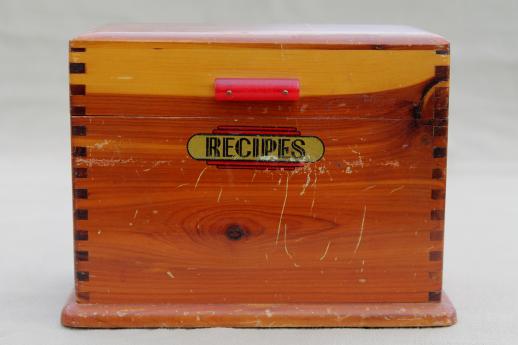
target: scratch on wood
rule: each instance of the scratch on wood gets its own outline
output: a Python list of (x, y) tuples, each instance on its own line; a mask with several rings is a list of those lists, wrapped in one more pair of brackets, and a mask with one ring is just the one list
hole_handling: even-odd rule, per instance
[(218, 195), (217, 202), (219, 203), (221, 198), (222, 192), (222, 187), (220, 187), (220, 190)]
[(327, 255), (331, 242), (332, 241), (328, 241), (328, 243), (323, 254), (320, 258), (320, 261), (323, 261)]
[(405, 186), (403, 185), (399, 187), (391, 190), (389, 194), (391, 194), (401, 190), (405, 188)]
[(104, 140), (104, 141), (97, 143), (96, 142), (93, 146), (97, 149), (101, 149), (105, 146), (109, 144), (111, 142), (108, 140)]
[(400, 166), (400, 162), (396, 160), (391, 160), (393, 161), (387, 161), (379, 163), (378, 165), (385, 166), (390, 166), (396, 168)]
[(364, 205), (362, 219), (360, 231), (359, 237), (355, 248), (353, 254), (353, 256), (357, 253), (363, 237), (364, 227), (366, 212), (366, 205)]
[(196, 190), (200, 180), (205, 171), (206, 171), (207, 167), (205, 167), (200, 173), (195, 184), (194, 189), (195, 190)]
[(302, 187), (302, 189), (300, 193), (301, 196), (305, 194), (305, 192), (311, 181), (311, 178), (309, 173), (308, 172), (305, 184)]
[(367, 187), (363, 189), (362, 190), (362, 191), (366, 191), (374, 188), (378, 185), (372, 185)]
[(167, 271), (166, 273), (171, 279), (175, 278), (175, 277), (171, 271)]
[[(153, 169), (158, 167), (158, 166), (167, 164), (170, 165), (171, 163), (171, 161), (169, 160), (163, 160), (159, 161), (155, 161), (151, 167), (143, 170), (145, 172), (147, 172)], [(184, 162), (183, 160), (182, 163)]]
[(359, 166), (363, 168), (364, 166), (363, 160), (360, 152), (355, 150), (351, 148), (351, 150), (352, 152), (357, 154), (358, 156), (358, 161), (357, 161)]
[(314, 205), (315, 203), (316, 195), (317, 181), (318, 177), (315, 171), (315, 177), (313, 185), (312, 201), (310, 209), (310, 214), (314, 213), (313, 212)]
[(131, 158), (127, 159), (103, 159), (89, 158), (85, 158), (77, 157), (76, 159), (76, 163), (79, 164), (84, 164), (88, 166), (89, 167), (97, 166), (104, 167), (110, 167), (114, 166), (119, 165), (129, 164), (134, 162), (134, 159)]
[(184, 186), (188, 185), (188, 183), (183, 183), (185, 184), (181, 184), (176, 187), (176, 188), (180, 188)]
[(285, 208), (287, 202), (288, 192), (289, 181), (289, 177), (290, 176), (286, 175), (286, 183), (285, 194), (283, 203), (279, 219), (278, 227), (277, 232), (276, 240), (275, 244), (277, 245), (279, 239), (281, 226)]

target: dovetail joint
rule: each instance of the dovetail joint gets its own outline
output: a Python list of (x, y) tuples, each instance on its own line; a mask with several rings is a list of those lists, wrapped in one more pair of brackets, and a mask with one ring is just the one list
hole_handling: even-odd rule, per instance
[(72, 116), (82, 116), (86, 115), (86, 107), (82, 106), (73, 106), (75, 105), (71, 106), (70, 111)]
[(69, 63), (69, 73), (74, 74), (82, 74), (86, 73), (86, 64), (84, 63)]
[[(81, 282), (88, 282), (90, 279), (90, 273), (81, 269), (78, 263), (89, 261), (90, 255), (89, 251), (82, 248), (85, 241), (89, 241), (89, 231), (83, 228), (84, 224), (79, 224), (82, 227), (78, 229), (78, 222), (74, 222), (74, 234), (75, 246), (74, 257), (76, 264), (75, 268), (76, 288), (76, 301), (86, 303), (90, 301), (90, 292), (82, 290), (85, 287), (80, 285)], [(89, 211), (85, 208), (75, 208), (74, 213), (74, 221), (87, 221), (89, 217)], [(72, 152), (73, 162), (75, 162), (74, 158), (81, 157), (86, 157), (88, 153), (87, 147), (83, 146), (72, 146)], [(74, 182), (73, 195), (73, 199), (88, 199), (89, 193), (87, 188), (77, 188)], [(71, 130), (72, 136), (87, 136), (87, 127), (83, 125), (72, 125)], [(73, 175), (74, 180), (79, 179), (87, 178), (88, 174), (87, 168), (72, 167)], [(84, 94), (85, 90), (84, 85), (70, 85), (70, 91), (72, 95)], [(87, 113), (84, 107), (72, 106), (71, 111), (72, 115), (79, 115)], [(83, 245), (78, 246), (81, 241)], [(73, 204), (76, 205), (76, 200)]]
[(86, 126), (79, 125), (76, 125), (72, 126), (72, 136), (85, 136), (87, 135), (87, 131)]
[(442, 169), (438, 168), (434, 168), (433, 170), (432, 168), (432, 178), (435, 179), (442, 179), (443, 177), (443, 173)]
[(79, 95), (86, 95), (86, 85), (82, 84), (71, 84), (70, 87), (70, 95), (76, 96)]
[(77, 209), (76, 208), (74, 216), (75, 215), (74, 219), (75, 218), (77, 220), (88, 220), (88, 210), (86, 209)]
[(445, 137), (447, 134), (447, 126), (433, 126), (432, 129), (433, 131), (432, 136), (437, 137)]
[(431, 220), (444, 220), (444, 210), (442, 209), (432, 209), (430, 215)]
[(445, 193), (444, 189), (432, 189), (431, 192), (431, 198), (434, 200), (444, 200), (445, 198)]
[(79, 188), (78, 189), (74, 189), (73, 194), (75, 199), (88, 199), (88, 191), (87, 189)]
[(78, 261), (88, 261), (89, 259), (89, 252), (87, 251), (75, 251), (75, 260)]
[(89, 292), (81, 291), (77, 291), (76, 296), (78, 302), (88, 302), (90, 299), (90, 294)]
[(88, 231), (84, 230), (76, 230), (74, 236), (75, 241), (88, 241)]
[[(82, 116), (86, 115), (86, 106), (79, 104), (77, 104), (75, 99), (71, 97), (71, 103), (70, 112), (72, 116)], [(69, 74), (85, 74), (87, 69), (86, 64), (82, 62), (69, 62)], [(82, 96), (86, 95), (86, 84), (70, 84), (69, 86), (70, 96)], [(79, 48), (71, 47), (70, 50), (72, 52), (85, 52), (87, 48)]]
[(74, 178), (86, 178), (88, 177), (88, 173), (86, 168), (73, 168), (73, 174)]
[(445, 158), (447, 153), (446, 147), (434, 147), (433, 150), (433, 158)]
[(435, 66), (435, 77), (436, 79), (441, 81), (445, 81), (449, 80), (449, 66), (445, 65), (447, 66)]
[(441, 300), (441, 291), (430, 291), (428, 294), (428, 300), (431, 302), (440, 302)]
[(77, 271), (76, 274), (76, 279), (79, 281), (89, 281), (90, 277), (89, 272), (85, 271)]
[(78, 147), (73, 147), (72, 154), (75, 157), (86, 157), (87, 155), (87, 149), (86, 147), (82, 147), (76, 146)]
[[(442, 268), (436, 271), (438, 262), (442, 267), (443, 254), (442, 243), (444, 238), (443, 223), (445, 215), (444, 206), (444, 202), (446, 194), (444, 182), (446, 177), (445, 174), (445, 165), (447, 154), (446, 140), (448, 129), (448, 117), (449, 87), (442, 84), (435, 86), (431, 98), (431, 118), (426, 120), (425, 125), (430, 126), (433, 139), (433, 145), (431, 154), (433, 158), (435, 166), (432, 168), (431, 175), (432, 180), (441, 180), (442, 183), (433, 182), (430, 192), (433, 207), (430, 211), (430, 218), (433, 222), (433, 226), (429, 233), (429, 241), (433, 243), (432, 250), (428, 252), (428, 261), (433, 264), (434, 270), (428, 272), (429, 278), (435, 284), (440, 284), (442, 279)], [(449, 81), (449, 66), (435, 66), (435, 82)], [(431, 302), (441, 302), (441, 290), (437, 291), (435, 286), (434, 291), (428, 291), (428, 300)], [(445, 55), (449, 54), (449, 50), (437, 50), (435, 54)]]
[(429, 261), (441, 261), (443, 257), (443, 252), (441, 251), (432, 251), (430, 252), (429, 253)]
[(70, 52), (86, 52), (86, 48), (82, 47), (70, 47)]

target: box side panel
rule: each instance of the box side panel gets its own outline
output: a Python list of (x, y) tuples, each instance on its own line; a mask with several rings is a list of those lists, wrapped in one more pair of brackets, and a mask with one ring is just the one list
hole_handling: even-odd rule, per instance
[[(329, 57), (327, 63), (319, 63), (321, 55), (313, 56), (313, 65), (333, 84), (310, 73), (305, 51), (295, 54), (300, 64), (288, 74), (298, 76), (312, 90), (292, 104), (265, 103), (220, 104), (211, 100), (209, 82), (194, 76), (198, 63), (188, 69), (187, 62), (162, 65), (148, 53), (130, 51), (120, 55), (91, 55), (92, 49), (75, 47), (71, 53), (71, 98), (77, 298), (79, 302), (108, 303), (155, 303), (195, 301), (201, 303), (350, 302), (420, 302), (441, 300), (447, 124), (448, 57), (433, 51), (401, 60), (390, 60), (391, 52), (372, 51), (375, 57), (342, 55)], [(219, 169), (191, 158), (186, 150), (190, 136), (199, 133), (209, 133), (221, 126), (293, 127), (303, 135), (320, 137), (325, 146), (325, 156), (317, 162), (288, 170)], [(227, 59), (222, 55), (211, 68), (213, 76), (255, 76), (284, 77), (278, 50), (271, 61), (266, 58), (249, 65), (221, 66)], [(133, 82), (132, 74), (110, 73), (108, 64), (125, 66), (125, 72), (138, 68), (151, 68)], [(184, 95), (166, 82), (192, 70), (195, 80), (189, 87), (186, 75), (178, 77), (178, 84), (192, 89)], [(244, 234), (238, 241), (229, 237), (228, 228), (237, 224)], [(373, 70), (361, 66), (365, 59), (382, 74), (372, 78)], [(155, 79), (166, 91), (146, 91)], [(150, 61), (142, 64), (125, 58), (129, 53)], [(159, 70), (174, 71), (162, 78)], [(349, 74), (349, 81), (334, 77)], [(128, 87), (119, 82), (129, 76)], [(397, 80), (396, 73), (409, 75)], [(346, 56), (346, 65), (338, 63)]]
[[(88, 176), (74, 179), (76, 231), (87, 231), (88, 241), (77, 241), (77, 272), (88, 272), (87, 280), (79, 273), (80, 291), (89, 293), (91, 302), (181, 302), (188, 301), (223, 303), (285, 302), (428, 301), (430, 293), (440, 292), (443, 211), (433, 191), (444, 191), (443, 181), (431, 177), (437, 165), (434, 155), (432, 128), (409, 121), (391, 121), (337, 120), (325, 122), (314, 120), (276, 120), (274, 124), (296, 128), (304, 135), (317, 136), (325, 145), (324, 159), (292, 170), (221, 169), (190, 157), (185, 146), (194, 133), (209, 133), (216, 127), (235, 123), (231, 118), (191, 119), (141, 119), (73, 117), (74, 128), (82, 128), (86, 135), (74, 137), (74, 170), (85, 169)], [(240, 120), (242, 126), (272, 125), (272, 120)], [(244, 232), (237, 240), (229, 236), (228, 229), (236, 225)]]

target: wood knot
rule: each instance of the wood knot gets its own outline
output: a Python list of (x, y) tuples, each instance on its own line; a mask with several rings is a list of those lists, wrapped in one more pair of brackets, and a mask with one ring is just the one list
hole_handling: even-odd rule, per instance
[(229, 240), (233, 240), (234, 241), (239, 240), (244, 236), (246, 235), (246, 231), (243, 229), (238, 225), (231, 225), (227, 228), (226, 233), (226, 235)]

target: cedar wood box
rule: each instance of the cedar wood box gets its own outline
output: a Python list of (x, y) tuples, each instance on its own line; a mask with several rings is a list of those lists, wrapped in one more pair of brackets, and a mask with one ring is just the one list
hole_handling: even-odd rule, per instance
[(63, 311), (62, 323), (71, 327), (196, 327), (219, 326), (246, 327), (385, 327), (449, 325), (455, 323), (455, 311), (442, 290), (442, 271), (445, 198), (449, 78), (449, 44), (444, 38), (417, 29), (393, 26), (296, 26), (227, 28), (165, 25), (117, 25), (82, 35), (70, 41), (70, 74), (75, 270), (75, 291)]

